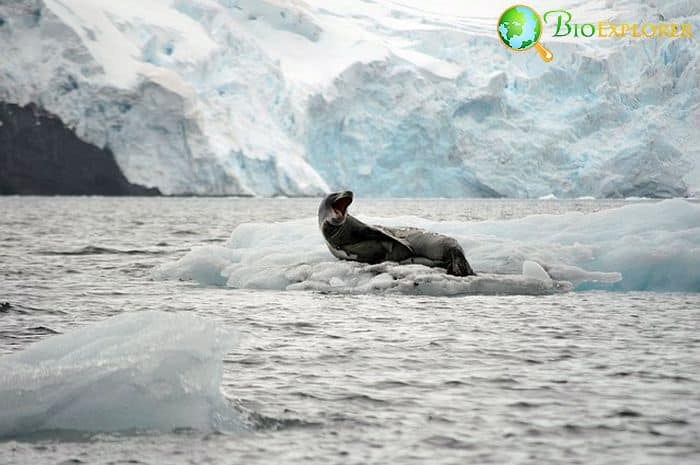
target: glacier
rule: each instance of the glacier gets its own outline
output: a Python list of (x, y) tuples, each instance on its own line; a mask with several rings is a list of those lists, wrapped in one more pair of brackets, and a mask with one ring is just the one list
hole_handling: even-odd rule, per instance
[[(285, 196), (315, 196), (332, 189), (349, 188), (364, 196), (501, 197), (694, 197), (700, 190), (700, 71), (697, 39), (632, 40), (552, 38), (552, 24), (545, 24), (542, 40), (556, 58), (546, 65), (533, 52), (513, 53), (501, 45), (493, 25), (500, 12), (513, 2), (501, 0), (478, 4), (449, 0), (427, 2), (416, 0), (19, 0), (0, 3), (0, 38), (4, 54), (0, 66), (0, 101), (24, 105), (32, 102), (63, 119), (84, 141), (109, 150), (130, 182), (160, 189), (165, 194)], [(658, 21), (691, 23), (694, 31), (700, 30), (700, 4), (692, 0), (572, 0), (565, 5), (577, 21)], [(541, 13), (553, 8), (550, 1), (528, 2)]]
[(81, 433), (122, 432), (152, 430), (167, 432), (180, 428), (187, 428), (205, 431), (241, 431), (247, 429), (243, 416), (230, 406), (220, 389), (224, 355), (238, 340), (237, 334), (218, 328), (215, 323), (191, 314), (154, 311), (124, 313), (38, 342), (21, 351), (0, 357), (0, 437), (21, 437), (50, 432)]
[(391, 226), (414, 226), (452, 236), (459, 241), (478, 276), (462, 278), (446, 275), (444, 270), (417, 265), (400, 265), (388, 262), (374, 265), (338, 260), (328, 250), (314, 218), (274, 223), (248, 223), (237, 226), (225, 246), (211, 245), (196, 247), (177, 261), (161, 265), (152, 272), (154, 280), (190, 280), (202, 285), (228, 287), (236, 289), (305, 290), (346, 294), (398, 294), (444, 296), (477, 294), (482, 295), (544, 295), (578, 290), (700, 292), (700, 204), (682, 199), (670, 199), (655, 203), (636, 203), (586, 214), (579, 212), (545, 215), (534, 215), (518, 219), (474, 222), (452, 221), (435, 221), (409, 216), (382, 218), (358, 217), (365, 223)]

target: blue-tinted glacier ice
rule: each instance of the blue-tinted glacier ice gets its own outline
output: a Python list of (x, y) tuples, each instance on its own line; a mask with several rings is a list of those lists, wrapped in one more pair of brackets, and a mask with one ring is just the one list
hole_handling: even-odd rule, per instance
[[(79, 0), (21, 0), (0, 3), (3, 58), (0, 64), (0, 100), (23, 104), (35, 102), (68, 123), (84, 141), (110, 148), (130, 182), (157, 187), (166, 194), (316, 195), (329, 189), (350, 188), (364, 196), (509, 197), (673, 197), (693, 195), (700, 191), (700, 150), (697, 137), (700, 120), (700, 74), (698, 41), (683, 39), (623, 40), (552, 38), (552, 24), (546, 25), (541, 39), (556, 57), (550, 64), (542, 63), (534, 52), (513, 53), (500, 44), (494, 24), (500, 12), (513, 2), (406, 1), (303, 0), (124, 0), (98, 3)], [(690, 1), (614, 0), (594, 3), (575, 0), (566, 4), (576, 21), (687, 22), (700, 31), (700, 5)], [(530, 4), (541, 12), (553, 7), (549, 1), (535, 0)]]

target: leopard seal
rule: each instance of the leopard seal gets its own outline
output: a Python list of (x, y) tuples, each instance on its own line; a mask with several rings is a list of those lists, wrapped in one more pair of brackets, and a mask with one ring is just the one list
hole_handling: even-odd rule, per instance
[(372, 264), (388, 261), (396, 262), (400, 264), (420, 264), (432, 267), (441, 267), (446, 269), (447, 273), (456, 276), (476, 275), (465, 257), (463, 249), (454, 238), (417, 228), (409, 227), (393, 228), (366, 224), (349, 214), (347, 210), (354, 198), (353, 191), (342, 191), (329, 194), (321, 202), (318, 212), (319, 226), (330, 251), (336, 258)]

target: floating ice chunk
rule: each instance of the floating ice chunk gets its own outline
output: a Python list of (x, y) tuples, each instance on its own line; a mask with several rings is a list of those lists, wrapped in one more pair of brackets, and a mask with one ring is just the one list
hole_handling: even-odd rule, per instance
[(542, 267), (542, 266), (533, 261), (527, 260), (523, 262), (522, 269), (522, 274), (526, 277), (543, 281), (551, 281), (551, 277)]
[[(404, 266), (389, 263), (376, 266), (337, 260), (329, 253), (314, 218), (274, 224), (244, 224), (235, 229), (226, 247), (195, 249), (177, 262), (167, 264), (155, 271), (154, 277), (192, 279), (206, 285), (225, 285), (236, 288), (292, 290), (299, 289), (355, 293), (380, 292), (444, 295), (480, 293), (523, 294), (558, 292), (570, 288), (565, 282), (574, 283), (579, 290), (594, 287), (615, 290), (700, 291), (700, 205), (679, 199), (655, 203), (631, 204), (590, 214), (575, 212), (559, 215), (536, 215), (515, 220), (472, 222), (436, 222), (414, 217), (380, 218), (362, 218), (365, 222), (390, 226), (416, 226), (455, 237), (462, 245), (470, 262), (479, 275), (473, 278), (456, 278), (446, 275), (444, 270), (416, 265)], [(550, 277), (553, 281), (549, 287), (544, 285)]]
[(237, 430), (243, 428), (243, 423), (221, 394), (222, 359), (227, 351), (237, 340), (237, 336), (218, 328), (212, 323), (190, 314), (149, 311), (123, 314), (77, 330), (43, 340), (22, 351), (0, 358), (0, 437), (15, 437), (43, 431), (66, 430), (88, 432), (108, 432), (141, 429), (168, 431), (183, 427), (204, 430)]
[(208, 246), (197, 247), (193, 249), (184, 257), (173, 265), (159, 268), (154, 272), (154, 278), (163, 280), (168, 279), (194, 280), (202, 284), (222, 286), (226, 284), (226, 278), (222, 276), (222, 272), (235, 258), (235, 251), (229, 248), (215, 245), (206, 245)]
[(547, 272), (552, 279), (565, 280), (577, 284), (586, 282), (595, 283), (607, 283), (611, 284), (619, 282), (622, 280), (622, 274), (618, 272), (603, 272), (587, 271), (575, 266), (572, 266), (561, 264), (547, 266)]
[[(154, 277), (162, 279), (190, 279), (205, 285), (221, 285), (222, 279), (228, 287), (243, 289), (311, 290), (344, 293), (395, 293), (425, 295), (509, 294), (548, 294), (572, 290), (569, 283), (549, 281), (545, 282), (515, 273), (504, 275), (490, 273), (468, 278), (459, 278), (447, 275), (444, 269), (415, 265), (400, 265), (388, 262), (376, 265), (337, 260), (329, 252), (314, 220), (309, 219), (281, 223), (265, 224), (259, 223), (243, 224), (235, 229), (228, 244), (229, 249), (209, 246), (197, 248), (176, 262), (162, 266), (154, 271)], [(416, 222), (408, 218), (403, 218), (410, 223)], [(227, 264), (225, 256), (231, 258)]]
[(444, 270), (417, 265), (400, 265), (389, 262), (373, 265), (339, 261), (335, 263), (322, 263), (311, 267), (310, 272), (304, 279), (297, 282), (291, 282), (283, 289), (292, 290), (312, 290), (352, 294), (380, 293), (443, 296), (468, 295), (507, 295), (511, 294), (528, 295), (545, 295), (570, 291), (573, 287), (566, 281), (541, 280), (517, 274), (497, 274), (487, 273), (464, 278), (447, 275)]

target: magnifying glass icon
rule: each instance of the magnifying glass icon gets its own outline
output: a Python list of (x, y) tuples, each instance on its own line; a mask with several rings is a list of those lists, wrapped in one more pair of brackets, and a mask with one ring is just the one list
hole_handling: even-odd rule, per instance
[(542, 30), (542, 22), (540, 16), (535, 10), (528, 6), (522, 5), (514, 5), (505, 10), (499, 18), (497, 25), (497, 31), (500, 39), (505, 46), (514, 51), (525, 51), (534, 47), (541, 59), (545, 62), (550, 62), (553, 58), (552, 52), (539, 43)]

